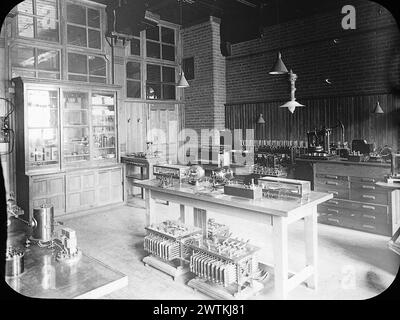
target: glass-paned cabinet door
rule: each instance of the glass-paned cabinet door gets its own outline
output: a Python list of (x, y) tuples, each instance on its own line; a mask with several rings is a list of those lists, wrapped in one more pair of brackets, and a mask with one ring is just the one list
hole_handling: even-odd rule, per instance
[(63, 96), (63, 157), (65, 165), (75, 165), (90, 160), (89, 126), (89, 114), (88, 93), (75, 91), (64, 91)]
[(115, 98), (114, 93), (92, 93), (92, 113), (93, 145), (93, 160), (116, 159), (116, 121)]
[(59, 146), (58, 133), (59, 127), (58, 112), (59, 108), (58, 103), (58, 90), (44, 90), (43, 89), (26, 89), (27, 120), (26, 120), (28, 148), (27, 157), (27, 166), (28, 170), (45, 169), (50, 169), (58, 167), (60, 162), (58, 146)]

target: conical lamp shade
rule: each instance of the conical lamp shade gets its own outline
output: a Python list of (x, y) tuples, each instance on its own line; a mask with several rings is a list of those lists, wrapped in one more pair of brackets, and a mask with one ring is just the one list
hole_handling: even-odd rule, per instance
[(278, 58), (275, 63), (274, 68), (273, 66), (272, 70), (268, 73), (273, 75), (278, 74), (284, 74), (288, 73), (288, 71), (286, 67), (281, 58), (281, 54), (279, 51), (278, 56)]
[(291, 100), (285, 103), (285, 104), (280, 106), (281, 108), (285, 107), (288, 108), (291, 113), (294, 113), (296, 107), (303, 107), (305, 106), (301, 104), (294, 100)]
[(184, 73), (182, 70), (181, 72), (179, 81), (177, 85), (178, 88), (184, 88), (189, 87), (189, 85), (184, 75)]
[(263, 114), (260, 114), (258, 120), (257, 119), (257, 124), (265, 124), (265, 121), (263, 117)]
[(380, 105), (379, 101), (377, 101), (374, 111), (371, 113), (378, 114), (383, 114), (384, 112)]

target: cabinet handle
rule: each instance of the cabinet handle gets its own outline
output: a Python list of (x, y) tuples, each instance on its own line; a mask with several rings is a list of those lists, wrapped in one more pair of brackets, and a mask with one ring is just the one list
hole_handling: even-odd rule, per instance
[(374, 201), (375, 197), (376, 196), (369, 195), (362, 195), (362, 198), (373, 199)]
[(336, 179), (337, 181), (338, 177), (339, 176), (329, 175), (325, 175), (326, 178), (332, 179)]
[(331, 212), (333, 212), (338, 214), (340, 212), (338, 210), (334, 209), (332, 209), (328, 208), (327, 210)]
[(327, 218), (328, 220), (334, 222), (339, 223), (339, 220), (337, 219)]
[(331, 193), (335, 195), (338, 195), (338, 192), (336, 191), (329, 191), (329, 190), (326, 192)]
[(362, 225), (362, 227), (370, 229), (377, 229), (373, 226), (369, 225)]
[(357, 216), (354, 214), (349, 215), (352, 217), (353, 217)]
[(330, 200), (328, 200), (328, 202), (333, 204), (337, 205), (340, 203), (338, 201)]
[(372, 219), (376, 219), (376, 217), (371, 215), (363, 214), (363, 217)]
[(373, 207), (375, 206), (365, 205), (360, 206), (365, 209), (375, 210), (377, 208)]
[(371, 178), (361, 178), (361, 181), (366, 182), (375, 182), (375, 179)]
[(362, 189), (370, 189), (375, 190), (375, 186), (362, 185)]
[(329, 185), (333, 185), (337, 186), (339, 184), (336, 182), (326, 181), (326, 184)]

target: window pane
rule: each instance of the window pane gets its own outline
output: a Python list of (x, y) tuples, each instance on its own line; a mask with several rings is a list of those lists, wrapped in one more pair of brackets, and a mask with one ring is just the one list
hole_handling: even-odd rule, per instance
[(167, 67), (163, 67), (162, 70), (162, 81), (164, 82), (168, 82), (175, 83), (175, 68)]
[(77, 24), (86, 25), (86, 8), (75, 4), (69, 3), (67, 5), (67, 22), (75, 23)]
[(101, 49), (101, 38), (100, 31), (93, 30), (89, 29), (88, 32), (89, 42), (89, 46), (90, 48)]
[(170, 100), (172, 99), (173, 101), (175, 98), (175, 86), (173, 85), (163, 85), (163, 99)]
[(86, 29), (84, 28), (68, 25), (67, 28), (67, 40), (68, 44), (73, 45), (86, 47), (87, 45), (86, 33)]
[(159, 27), (157, 26), (155, 27), (153, 27), (146, 30), (146, 38), (149, 39), (159, 41)]
[(149, 99), (160, 99), (161, 97), (161, 85), (159, 84), (155, 84), (147, 83), (146, 88), (146, 98)]
[(140, 40), (138, 39), (132, 39), (131, 42), (131, 47), (130, 45), (131, 51), (131, 55), (136, 55), (140, 56)]
[(11, 49), (10, 58), (11, 56), (12, 65), (13, 67), (30, 68), (34, 68), (35, 62), (34, 53), (34, 49), (32, 48), (17, 46), (16, 46)]
[(162, 68), (158, 65), (154, 65), (148, 64), (147, 67), (147, 80), (151, 82), (160, 82), (161, 80), (161, 72), (160, 68)]
[(99, 10), (88, 8), (88, 26), (96, 28), (100, 28), (100, 14)]
[(100, 77), (90, 76), (89, 78), (89, 82), (102, 83), (106, 83), (106, 78), (102, 77)]
[(161, 30), (162, 43), (163, 42), (173, 44), (175, 44), (175, 41), (174, 30), (169, 28), (162, 27)]
[(87, 74), (87, 56), (85, 55), (78, 54), (72, 53), (68, 53), (68, 72), (82, 74)]
[(56, 1), (46, 0), (36, 0), (36, 14), (43, 17), (50, 19), (57, 19), (58, 17), (57, 10)]
[(59, 71), (59, 52), (57, 51), (51, 50), (53, 51), (47, 50), (37, 49), (37, 57), (38, 69), (42, 70), (53, 71)]
[(32, 0), (25, 0), (17, 5), (17, 8), (18, 12), (22, 12), (30, 14), (33, 14), (33, 7)]
[(132, 79), (141, 80), (140, 63), (136, 62), (127, 62), (126, 69), (126, 76), (128, 79)]
[(160, 59), (160, 44), (158, 43), (151, 42), (147, 41), (147, 47), (146, 45), (147, 51), (147, 57), (156, 58)]
[(129, 81), (128, 79), (127, 84), (127, 97), (136, 98), (141, 98), (141, 83), (138, 81)]
[(89, 74), (92, 75), (102, 76), (106, 76), (106, 63), (104, 59), (100, 57), (88, 56), (89, 58)]
[(173, 61), (175, 61), (175, 48), (172, 46), (166, 45), (162, 45), (162, 59)]
[(44, 19), (38, 18), (37, 21), (37, 38), (42, 40), (58, 42), (59, 41), (58, 28), (58, 24), (59, 23), (54, 20), (49, 19), (45, 18)]
[(68, 75), (68, 80), (76, 81), (80, 81), (87, 82), (87, 76), (73, 75)]
[(34, 18), (21, 15), (18, 15), (18, 34), (19, 36), (33, 38), (34, 36), (33, 19)]

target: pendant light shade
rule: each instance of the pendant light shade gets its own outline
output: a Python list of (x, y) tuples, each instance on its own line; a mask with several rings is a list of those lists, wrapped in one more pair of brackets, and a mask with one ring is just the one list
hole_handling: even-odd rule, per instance
[(377, 101), (376, 105), (372, 113), (375, 114), (384, 114), (384, 112), (380, 105), (379, 101)]
[(260, 114), (258, 120), (257, 119), (257, 124), (265, 124), (265, 121), (263, 117), (263, 114)]
[(189, 85), (184, 75), (183, 69), (180, 74), (180, 78), (177, 85), (178, 88), (184, 88), (189, 87)]
[(269, 73), (270, 74), (274, 75), (277, 74), (284, 74), (288, 73), (288, 71), (286, 67), (281, 58), (281, 54), (282, 53), (278, 52), (278, 57), (273, 67)]
[(294, 113), (296, 107), (303, 107), (305, 106), (301, 104), (294, 100), (291, 100), (285, 103), (286, 104), (279, 106), (282, 108), (288, 108), (288, 110), (292, 113)]

